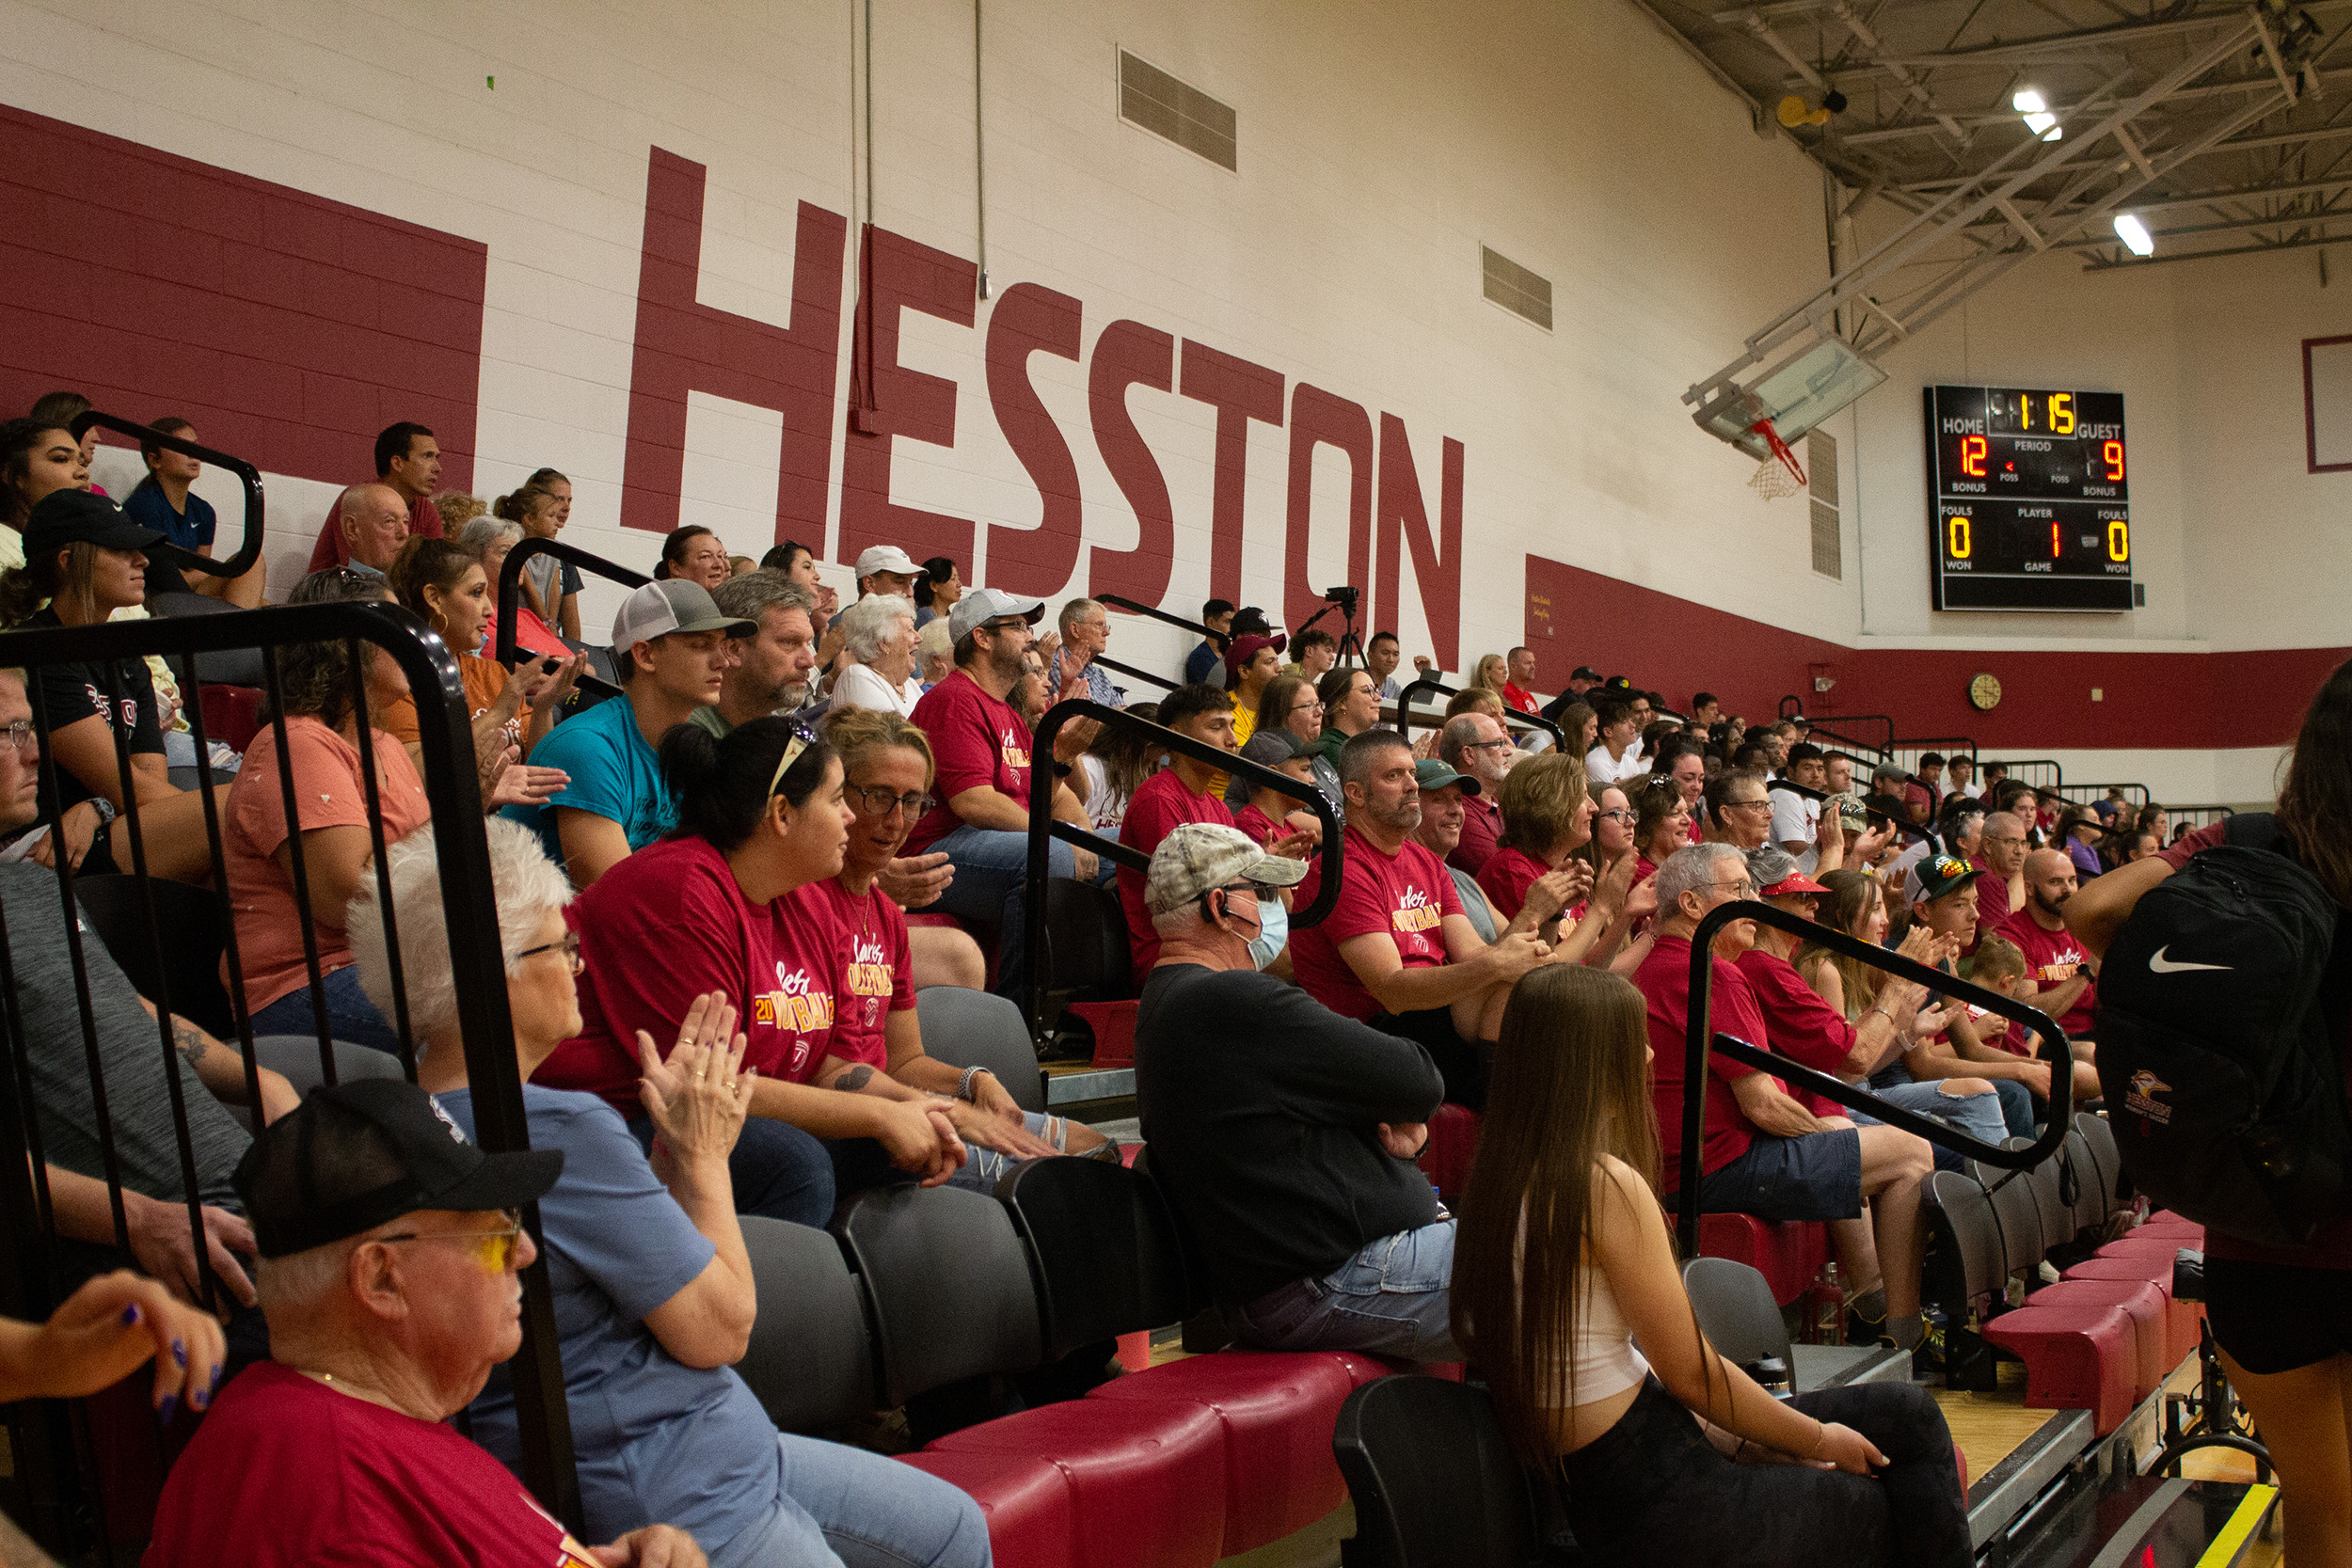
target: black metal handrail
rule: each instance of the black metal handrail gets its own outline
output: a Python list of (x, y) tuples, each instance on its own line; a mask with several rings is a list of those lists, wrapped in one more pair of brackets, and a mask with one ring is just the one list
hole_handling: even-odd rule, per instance
[(2122, 790), (2128, 802), (2136, 806), (2144, 806), (2153, 802), (2153, 793), (2146, 784), (2136, 783), (2095, 783), (2058, 785), (2058, 791), (2061, 797), (2074, 803), (2091, 804), (2105, 798), (2108, 790)]
[[(24, 667), (41, 747), (46, 799), (56, 800), (55, 764), (40, 670), (51, 664), (92, 662), (112, 673), (119, 660), (261, 648), (278, 714), (281, 782), (288, 779), (275, 650), (298, 642), (372, 643), (400, 666), (415, 701), (460, 1027), (481, 1144), (488, 1151), (527, 1150), (530, 1142), (514, 1045), (468, 697), (455, 661), (438, 636), (407, 610), (384, 602), (341, 602), (0, 633), (0, 663)], [(512, 1369), (525, 1482), (549, 1510), (578, 1531), (580, 1509), (558, 1338), (543, 1253), (522, 1275), (523, 1344)], [(47, 1256), (49, 1211), (30, 1101), (24, 1042), (11, 970), (5, 975), (10, 1043), (20, 1069), (15, 1117), (0, 1119), (0, 1165), (21, 1170), (32, 1155), (39, 1199), (33, 1210), (9, 1204), (10, 1241), (19, 1258)], [(127, 1253), (119, 1169), (106, 1116), (70, 864), (56, 855), (69, 950), (83, 1000), (82, 1022), (118, 1242)], [(236, 946), (217, 808), (203, 791), (213, 876), (230, 942), (226, 969), (249, 1104), (259, 1109), (258, 1062)], [(352, 659), (379, 899), (393, 963), (398, 953), (359, 658)], [(207, 1245), (170, 1042), (171, 997), (158, 1003), (197, 1258), (206, 1257)], [(150, 938), (160, 936), (138, 812), (126, 809), (135, 871), (139, 875)], [(289, 842), (300, 881), (300, 820), (288, 804)], [(199, 704), (185, 709), (199, 755), (207, 749)], [(315, 946), (306, 940), (313, 993), (320, 990)], [(119, 768), (129, 777), (123, 733), (115, 727)], [(330, 1083), (334, 1070), (322, 1021), (322, 1066)], [(541, 1231), (535, 1204), (524, 1215), (535, 1240)], [(308, 898), (297, 887), (296, 903), (309, 932)]]
[[(1774, 1076), (1985, 1164), (2010, 1170), (2029, 1169), (2059, 1149), (2072, 1124), (2073, 1058), (2067, 1037), (2056, 1021), (2036, 1008), (1761, 901), (1738, 899), (1708, 911), (1692, 933), (1685, 1050), (1684, 1098), (1676, 1195), (1677, 1241), (1683, 1258), (1697, 1257), (1702, 1134), (1709, 1049)], [(1712, 1031), (1708, 1008), (1712, 978), (1712, 942), (1724, 927), (1739, 920), (1754, 920), (2020, 1024), (2042, 1037), (2042, 1058), (2052, 1069), (2048, 1122), (2040, 1137), (2024, 1148), (1992, 1146), (1915, 1112), (1892, 1104), (1861, 1085), (1854, 1085), (1730, 1036)]]
[[(1449, 698), (1458, 694), (1458, 689), (1444, 684), (1433, 673), (1424, 673), (1404, 688), (1395, 700), (1396, 730), (1409, 743), (1412, 720), (1412, 705), (1417, 693), (1424, 690)], [(1510, 707), (1505, 704), (1502, 720), (1507, 726), (1515, 722), (1522, 727), (1541, 730), (1550, 735), (1556, 748), (1564, 747), (1565, 732), (1557, 722), (1539, 714), (1528, 714)]]
[(520, 599), (520, 574), (525, 562), (541, 555), (554, 555), (561, 561), (634, 590), (652, 581), (651, 578), (582, 548), (552, 539), (527, 536), (513, 546), (501, 565), (497, 591), (498, 633), (494, 656), (499, 663), (513, 668), (518, 657), (515, 636)]
[(2209, 803), (2205, 804), (2173, 805), (2164, 808), (2175, 826), (2183, 819), (2193, 819), (2197, 827), (2205, 827), (2236, 815), (2236, 808), (2231, 805)]
[(1147, 682), (1169, 691), (1180, 689), (1183, 683), (1109, 658), (1098, 653), (1089, 662), (1128, 677)]
[(1154, 607), (1145, 605), (1123, 595), (1109, 594), (1094, 594), (1096, 602), (1157, 620), (1200, 636), (1221, 649), (1230, 644), (1230, 634), (1217, 632), (1199, 622), (1190, 621)]
[(1339, 897), (1343, 867), (1343, 835), (1338, 815), (1315, 786), (1127, 712), (1082, 699), (1065, 699), (1049, 709), (1040, 721), (1032, 742), (1025, 909), (1025, 948), (1029, 960), (1027, 1017), (1032, 1035), (1041, 1032), (1043, 1021), (1046, 897), (1051, 839), (1056, 837), (1140, 873), (1149, 869), (1148, 854), (1051, 816), (1056, 784), (1072, 770), (1054, 757), (1054, 743), (1064, 724), (1074, 719), (1096, 720), (1107, 729), (1146, 734), (1171, 752), (1187, 756), (1252, 784), (1295, 799), (1315, 815), (1323, 832), (1317, 856), (1321, 870), (1316, 895), (1289, 920), (1293, 930), (1316, 924), (1327, 916)]
[(247, 461), (189, 440), (180, 436), (167, 434), (92, 408), (76, 417), (68, 427), (78, 442), (92, 427), (103, 428), (218, 467), (236, 474), (244, 493), (244, 539), (236, 552), (226, 559), (211, 559), (166, 541), (146, 552), (159, 556), (177, 569), (230, 578), (242, 576), (257, 562), (264, 542), (264, 501), (262, 477), (257, 467)]
[[(1896, 745), (1896, 725), (1893, 718), (1883, 715), (1837, 715), (1825, 719), (1801, 714), (1809, 727), (1808, 740), (1818, 746), (1825, 739), (1837, 743), (1834, 749), (1871, 753), (1875, 763), (1885, 763)], [(1853, 733), (1854, 728), (1865, 723), (1883, 727), (1885, 737), (1883, 742), (1863, 739)]]
[[(2037, 790), (2046, 788), (2063, 794), (2064, 784), (2062, 765), (2054, 758), (2005, 760), (2006, 777), (2032, 784)], [(2046, 778), (2038, 772), (2034, 777), (2027, 778), (2020, 769), (2047, 769)]]

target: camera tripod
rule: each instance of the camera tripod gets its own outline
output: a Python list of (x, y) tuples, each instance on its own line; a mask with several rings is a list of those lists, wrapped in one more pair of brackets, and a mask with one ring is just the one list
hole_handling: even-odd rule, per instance
[(1356, 626), (1361, 591), (1352, 586), (1338, 586), (1327, 590), (1324, 595), (1327, 604), (1291, 635), (1293, 641), (1336, 608), (1343, 613), (1343, 628), (1337, 641), (1335, 668), (1351, 669), (1362, 667), (1367, 661), (1362, 641)]

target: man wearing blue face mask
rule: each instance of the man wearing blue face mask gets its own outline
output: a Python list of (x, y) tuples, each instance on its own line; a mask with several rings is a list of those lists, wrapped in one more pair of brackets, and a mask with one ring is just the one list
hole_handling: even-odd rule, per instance
[(1189, 1232), (1215, 1243), (1202, 1249), (1216, 1298), (1240, 1341), (1268, 1351), (1359, 1350), (1425, 1360), (1458, 1360), (1447, 1316), (1455, 1223), (1441, 1214), (1427, 1177), (1415, 1166), (1444, 1085), (1424, 1046), (1336, 1014), (1298, 989), (1263, 974), (1254, 945), (1271, 938), (1279, 892), (1306, 875), (1303, 863), (1269, 854), (1234, 828), (1196, 822), (1174, 827), (1158, 845), (1144, 882), (1160, 955), (1142, 990), (1136, 1035), (1136, 1100), (1154, 1170)]

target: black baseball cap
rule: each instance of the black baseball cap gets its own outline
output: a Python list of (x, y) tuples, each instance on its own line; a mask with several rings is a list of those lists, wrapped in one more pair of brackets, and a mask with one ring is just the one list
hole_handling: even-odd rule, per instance
[(165, 534), (131, 522), (112, 499), (87, 490), (67, 489), (52, 492), (31, 508), (24, 531), (24, 548), (27, 561), (44, 557), (75, 542), (119, 550), (144, 550), (164, 540)]
[(565, 1160), (561, 1149), (487, 1154), (467, 1138), (455, 1121), (423, 1091), (401, 1078), (368, 1078), (312, 1089), (300, 1106), (265, 1129), (242, 1157), (231, 1180), (253, 1227), (261, 1258), (278, 1259), (354, 1236), (405, 1213), (432, 1209), (464, 1212), (505, 1211), (544, 1196), (555, 1184)]
[(1587, 665), (1580, 665), (1573, 671), (1569, 680), (1585, 680), (1597, 683), (1603, 678), (1598, 672)]

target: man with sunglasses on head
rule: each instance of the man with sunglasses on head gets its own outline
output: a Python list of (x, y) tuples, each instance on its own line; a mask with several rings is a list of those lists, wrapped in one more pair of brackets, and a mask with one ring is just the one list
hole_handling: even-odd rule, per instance
[[(1032, 731), (1009, 700), (1022, 679), (1044, 603), (989, 588), (968, 589), (947, 614), (957, 668), (921, 697), (911, 718), (930, 742), (937, 770), (932, 794), (936, 802), (908, 835), (904, 854), (946, 853), (955, 878), (927, 911), (1000, 926), (999, 990), (1009, 995), (1022, 995), (1026, 980), (1023, 911), (1032, 774)], [(1092, 851), (1056, 839), (1050, 845), (1049, 874), (1100, 882), (1107, 870)], [(1052, 816), (1091, 832), (1084, 803), (1067, 784), (1052, 779), (1049, 767), (1045, 783), (1052, 793)]]
[(485, 1154), (419, 1089), (401, 1079), (361, 1079), (317, 1090), (261, 1137), (235, 1174), (260, 1245), (259, 1287), (274, 1354), (232, 1382), (173, 1468), (155, 1515), (149, 1568), (202, 1568), (348, 1560), (473, 1563), (518, 1568), (702, 1568), (707, 1559), (690, 1535), (663, 1524), (644, 1524), (596, 1550), (582, 1545), (485, 1451), (446, 1423), (521, 1346), (519, 1271), (538, 1255), (515, 1211), (549, 1194), (565, 1162), (558, 1150)]
[(1148, 874), (1147, 904), (1159, 942), (1159, 959), (1144, 985), (1137, 1022), (1137, 1105), (1155, 1176), (1168, 1190), (1184, 1227), (1201, 1241), (1213, 1293), (1243, 1345), (1274, 1351), (1358, 1350), (1426, 1360), (1456, 1360), (1447, 1305), (1455, 1225), (1439, 1212), (1428, 1179), (1415, 1166), (1444, 1085), (1424, 1047), (1332, 1012), (1300, 990), (1263, 974), (1266, 910), (1307, 872), (1299, 861), (1270, 856), (1234, 828), (1198, 823), (1178, 826), (1159, 843)]

